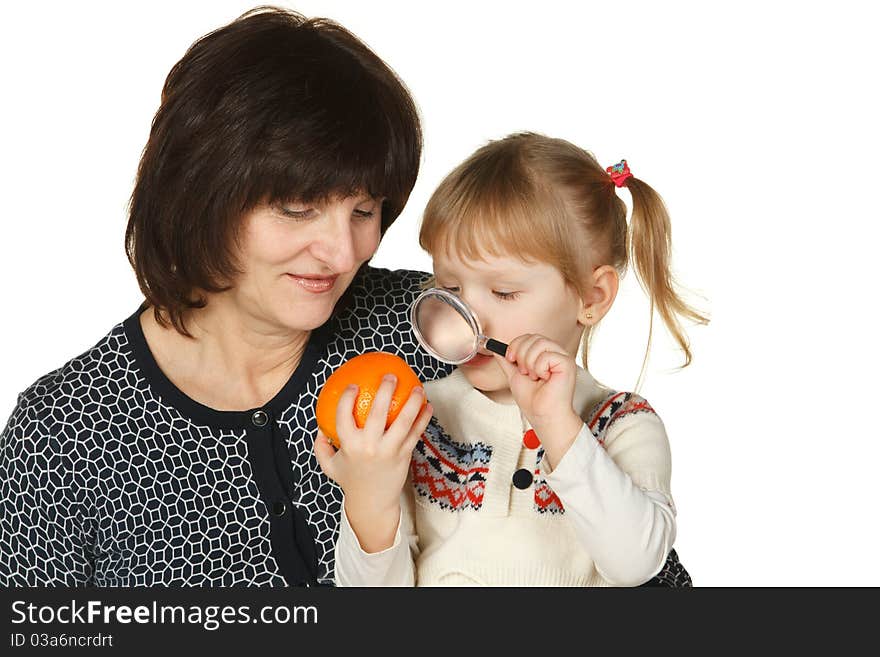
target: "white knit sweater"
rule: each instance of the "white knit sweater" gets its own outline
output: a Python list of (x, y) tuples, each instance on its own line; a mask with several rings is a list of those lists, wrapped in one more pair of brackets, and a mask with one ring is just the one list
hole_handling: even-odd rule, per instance
[(647, 581), (661, 569), (675, 538), (675, 509), (670, 490), (671, 463), (669, 446), (663, 423), (644, 399), (631, 393), (615, 392), (598, 384), (587, 371), (579, 367), (573, 405), (585, 422), (575, 441), (552, 472), (543, 451), (531, 435), (523, 439), (531, 428), (517, 406), (496, 403), (471, 386), (458, 369), (446, 378), (425, 384), (426, 393), (434, 408), (434, 419), (414, 452), (410, 473), (401, 497), (401, 517), (393, 546), (372, 555), (363, 551), (343, 511), (336, 548), (335, 575), (338, 586), (429, 586), (454, 585), (523, 586), (633, 586)]

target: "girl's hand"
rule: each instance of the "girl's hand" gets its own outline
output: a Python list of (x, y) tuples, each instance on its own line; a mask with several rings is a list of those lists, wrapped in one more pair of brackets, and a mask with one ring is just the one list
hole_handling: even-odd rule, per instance
[(336, 413), (336, 424), (340, 445), (339, 451), (335, 450), (323, 433), (319, 429), (314, 445), (315, 456), (324, 473), (338, 484), (345, 494), (345, 513), (364, 550), (372, 553), (390, 547), (397, 529), (400, 495), (406, 480), (412, 452), (430, 420), (433, 410), (429, 403), (420, 413), (425, 391), (420, 387), (414, 388), (395, 421), (385, 430), (386, 419), (396, 381), (394, 375), (386, 375), (378, 389), (364, 427), (360, 429), (355, 424), (353, 410), (358, 391), (357, 386), (351, 385), (341, 394)]
[(577, 371), (577, 363), (563, 348), (546, 337), (535, 334), (524, 334), (510, 342), (505, 356), (493, 355), (507, 377), (510, 389), (515, 401), (534, 429), (554, 467), (574, 440), (584, 423), (572, 407)]

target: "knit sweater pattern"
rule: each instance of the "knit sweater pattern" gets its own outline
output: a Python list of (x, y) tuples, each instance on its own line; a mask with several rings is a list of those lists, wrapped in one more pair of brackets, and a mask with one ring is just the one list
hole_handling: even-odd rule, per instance
[(597, 383), (587, 371), (579, 367), (573, 405), (585, 424), (555, 469), (550, 467), (539, 438), (516, 405), (499, 404), (472, 387), (460, 370), (424, 386), (435, 415), (414, 451), (408, 479), (402, 495), (400, 523), (393, 547), (373, 555), (363, 552), (343, 512), (337, 551), (337, 583), (343, 585), (494, 586), (633, 586), (648, 580), (661, 569), (675, 537), (675, 509), (670, 490), (671, 466), (670, 450), (663, 423), (645, 399), (633, 393), (615, 391)]

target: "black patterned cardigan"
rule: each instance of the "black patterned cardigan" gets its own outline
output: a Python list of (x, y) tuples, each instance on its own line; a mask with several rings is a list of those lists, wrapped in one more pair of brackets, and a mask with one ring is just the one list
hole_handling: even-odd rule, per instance
[(270, 586), (332, 584), (334, 577), (333, 548), (338, 530), (341, 490), (322, 473), (311, 451), (316, 428), (313, 405), (326, 377), (347, 359), (366, 351), (387, 351), (402, 356), (425, 382), (448, 374), (452, 367), (435, 360), (417, 346), (408, 318), (410, 307), (427, 273), (364, 267), (356, 276), (328, 323), (312, 332), (300, 364), (282, 390), (264, 406), (243, 412), (216, 411), (191, 400), (166, 378), (151, 355), (138, 320), (140, 308), (86, 352), (36, 381), (21, 394), (0, 440), (0, 586)]

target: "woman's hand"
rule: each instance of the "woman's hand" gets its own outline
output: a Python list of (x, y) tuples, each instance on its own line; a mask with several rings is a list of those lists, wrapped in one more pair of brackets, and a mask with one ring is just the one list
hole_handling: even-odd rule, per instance
[(510, 342), (505, 356), (493, 355), (507, 377), (511, 393), (520, 409), (529, 421), (545, 449), (551, 466), (555, 467), (576, 437), (584, 423), (573, 408), (573, 401), (577, 371), (577, 363), (560, 345), (543, 336), (535, 334), (524, 334)]
[(319, 430), (314, 445), (315, 456), (324, 473), (341, 487), (345, 495), (345, 513), (365, 552), (376, 552), (390, 547), (393, 542), (399, 520), (401, 492), (406, 480), (412, 452), (430, 420), (433, 410), (430, 404), (420, 411), (424, 398), (424, 390), (420, 387), (414, 388), (395, 421), (385, 431), (385, 426), (392, 395), (397, 383), (395, 376), (389, 374), (385, 376), (377, 391), (364, 427), (360, 429), (355, 424), (353, 410), (358, 392), (357, 386), (351, 384), (341, 395), (336, 411), (336, 426), (340, 444), (339, 451), (334, 449), (324, 434)]

